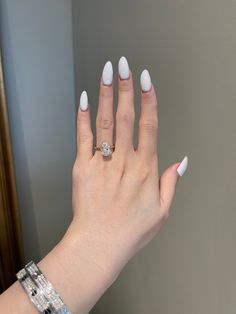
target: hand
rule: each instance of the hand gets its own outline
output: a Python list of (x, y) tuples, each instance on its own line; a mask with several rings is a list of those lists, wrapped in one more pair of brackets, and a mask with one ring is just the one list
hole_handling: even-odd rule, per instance
[[(119, 83), (118, 106), (116, 117), (116, 131), (115, 150), (110, 158), (103, 157), (100, 151), (93, 152), (93, 140), (87, 94), (83, 92), (81, 96), (77, 122), (77, 155), (73, 169), (73, 230), (86, 238), (101, 256), (103, 253), (106, 258), (96, 259), (96, 263), (100, 263), (102, 268), (105, 259), (117, 265), (117, 270), (122, 268), (135, 253), (145, 246), (155, 235), (163, 223), (167, 220), (175, 192), (176, 184), (179, 176), (183, 174), (187, 167), (187, 156), (181, 163), (176, 163), (169, 167), (159, 179), (158, 167), (157, 144), (158, 123), (157, 114), (158, 105), (154, 88), (147, 70), (143, 71), (141, 75), (141, 112), (139, 120), (138, 143), (137, 150), (133, 146), (133, 134), (135, 113), (134, 106), (134, 95), (132, 75), (126, 59), (122, 57), (119, 62)], [(113, 143), (114, 120), (113, 115), (113, 71), (111, 62), (106, 62), (100, 84), (99, 106), (96, 121), (96, 142), (98, 146), (103, 142)]]
[[(126, 59), (122, 57), (119, 62), (119, 92), (118, 109), (116, 115), (116, 133), (115, 150), (109, 159), (104, 159), (98, 150), (93, 156), (93, 135), (91, 129), (87, 93), (83, 92), (80, 101), (80, 107), (78, 111), (77, 138), (77, 156), (73, 168), (73, 220), (62, 240), (40, 261), (38, 265), (72, 312), (80, 314), (88, 313), (102, 295), (117, 277), (124, 266), (136, 252), (152, 239), (169, 215), (169, 211), (175, 192), (175, 188), (178, 178), (186, 171), (188, 160), (186, 156), (181, 163), (176, 163), (169, 167), (159, 179), (158, 169), (157, 146), (157, 102), (155, 93), (148, 71), (144, 70), (141, 75), (141, 115), (139, 121), (138, 148), (134, 150), (133, 143), (134, 110), (132, 74), (129, 69)], [(113, 143), (113, 77), (112, 66), (109, 61), (105, 66), (100, 85), (99, 108), (96, 122), (97, 130), (97, 144), (104, 142)], [(20, 286), (19, 282), (16, 282), (0, 296), (0, 311), (6, 313), (37, 313), (36, 309)]]

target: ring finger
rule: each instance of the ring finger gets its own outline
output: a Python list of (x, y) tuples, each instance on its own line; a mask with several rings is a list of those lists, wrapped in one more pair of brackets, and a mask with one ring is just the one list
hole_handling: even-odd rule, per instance
[(103, 71), (100, 83), (99, 101), (97, 114), (96, 121), (96, 144), (99, 148), (102, 142), (106, 142), (110, 145), (114, 144), (113, 143), (114, 118), (113, 115), (113, 69), (112, 64), (109, 60), (105, 65)]

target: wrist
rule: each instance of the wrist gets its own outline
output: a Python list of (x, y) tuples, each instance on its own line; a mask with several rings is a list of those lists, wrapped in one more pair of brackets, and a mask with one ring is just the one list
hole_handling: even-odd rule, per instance
[(109, 256), (109, 252), (102, 241), (95, 240), (80, 230), (75, 230), (76, 226), (72, 223), (68, 229), (64, 237), (44, 259), (38, 263), (39, 267), (57, 291), (72, 313), (87, 313), (95, 304), (101, 296), (115, 280), (122, 268), (115, 257)]
[(105, 230), (100, 227), (98, 231), (95, 227), (89, 228), (83, 228), (80, 224), (77, 219), (74, 218), (68, 229), (61, 242), (68, 242), (74, 245), (75, 248), (78, 247), (82, 248), (89, 263), (95, 264), (99, 269), (114, 275), (117, 276), (127, 263), (131, 259), (133, 255), (130, 249), (129, 240), (128, 242), (126, 237), (124, 240), (124, 235), (120, 234), (113, 229), (111, 230)]
[(92, 269), (98, 272), (104, 273), (112, 279), (113, 277), (117, 277), (118, 274), (123, 267), (122, 266), (121, 258), (118, 258), (118, 251), (116, 255), (114, 246), (109, 243), (101, 234), (98, 236), (94, 233), (92, 234), (84, 231), (73, 221), (62, 239), (59, 244), (61, 248), (69, 251), (75, 261), (86, 264), (87, 267)]

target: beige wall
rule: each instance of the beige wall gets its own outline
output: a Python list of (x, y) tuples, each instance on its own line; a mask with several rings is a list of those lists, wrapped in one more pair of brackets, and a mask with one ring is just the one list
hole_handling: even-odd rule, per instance
[[(125, 55), (128, 59), (135, 77), (135, 84), (139, 89), (139, 75), (144, 66), (150, 70), (154, 84), (159, 88), (160, 109), (159, 154), (161, 170), (188, 153), (190, 161), (189, 170), (179, 183), (177, 195), (168, 224), (164, 228), (148, 247), (132, 260), (116, 282), (98, 303), (93, 312), (97, 314), (111, 313), (116, 314), (157, 314), (234, 314), (236, 309), (236, 171), (236, 150), (235, 146), (236, 126), (236, 1), (222, 0), (173, 0), (120, 1), (103, 0), (101, 1), (74, 1), (74, 29), (76, 60), (77, 88), (78, 95), (85, 88), (88, 92), (92, 109), (94, 128), (97, 106), (98, 82), (104, 62), (109, 59), (113, 62), (117, 74), (117, 62), (120, 56)], [(136, 104), (138, 108), (138, 91)]]

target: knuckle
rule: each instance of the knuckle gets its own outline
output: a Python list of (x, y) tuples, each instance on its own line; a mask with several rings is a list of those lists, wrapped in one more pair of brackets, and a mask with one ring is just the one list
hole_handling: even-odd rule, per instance
[(127, 91), (132, 91), (132, 86), (130, 80), (122, 80), (121, 82), (120, 80), (119, 90), (122, 91), (126, 92)]
[(93, 137), (92, 133), (88, 132), (81, 132), (78, 137), (79, 143), (87, 143), (93, 141)]
[(102, 129), (113, 129), (114, 125), (113, 119), (106, 118), (102, 118), (98, 120), (98, 127)]
[(157, 121), (154, 119), (147, 119), (139, 122), (139, 127), (149, 133), (149, 132), (151, 133), (157, 131)]
[(141, 182), (142, 183), (146, 181), (149, 177), (150, 176), (150, 172), (151, 172), (148, 166), (146, 166), (142, 165), (142, 166), (138, 168), (139, 178)]
[(117, 115), (117, 120), (120, 122), (129, 123), (133, 121), (134, 119), (134, 114), (130, 112), (123, 112)]
[(113, 173), (112, 172), (113, 177), (116, 177), (121, 178), (123, 175), (125, 171), (125, 166), (123, 162), (116, 162), (113, 167), (112, 171)]

